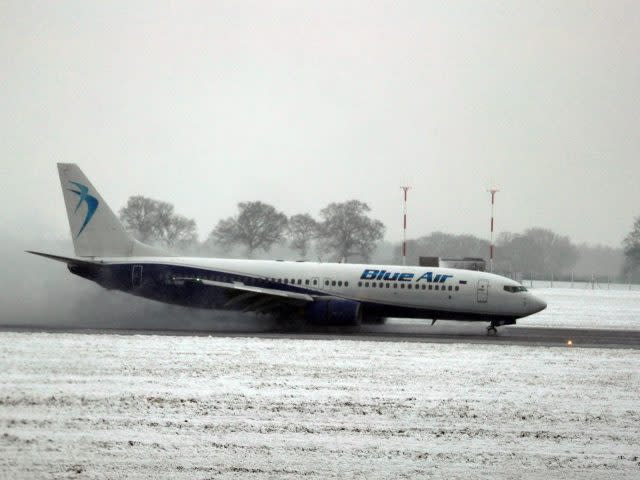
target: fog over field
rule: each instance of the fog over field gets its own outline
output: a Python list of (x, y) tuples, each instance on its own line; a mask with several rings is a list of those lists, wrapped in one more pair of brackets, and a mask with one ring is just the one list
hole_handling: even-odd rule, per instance
[(583, 2), (531, 1), (517, 3), (412, 1), (396, 3), (359, 1), (296, 2), (287, 0), (268, 2), (250, 1), (166, 4), (151, 2), (60, 2), (4, 1), (0, 7), (0, 69), (3, 73), (0, 106), (0, 173), (2, 177), (0, 229), (34, 242), (66, 235), (63, 205), (55, 172), (55, 162), (79, 163), (116, 210), (132, 195), (140, 194), (172, 202), (181, 213), (196, 220), (204, 238), (219, 219), (232, 214), (238, 201), (263, 200), (290, 214), (318, 211), (329, 202), (357, 198), (371, 205), (373, 214), (388, 226), (387, 239), (397, 241), (401, 236), (400, 184), (410, 184), (410, 235), (417, 237), (436, 230), (487, 236), (490, 183), (498, 184), (497, 231), (519, 232), (531, 226), (543, 226), (579, 241), (619, 246), (640, 205), (637, 120), (640, 109), (640, 55), (640, 3), (629, 0)]
[[(3, 281), (3, 287), (0, 291), (0, 325), (25, 325), (124, 328), (169, 328), (178, 329), (223, 327), (236, 324), (240, 327), (270, 328), (272, 322), (263, 316), (258, 320), (255, 315), (192, 309), (168, 305), (116, 291), (108, 291), (94, 283), (70, 273), (65, 264), (24, 253), (16, 243), (10, 243), (11, 249), (16, 255), (9, 257), (0, 276)], [(69, 242), (49, 242), (52, 250), (63, 254), (72, 248)]]
[[(409, 239), (440, 231), (488, 237), (489, 185), (497, 184), (496, 232), (520, 232), (535, 225), (548, 228), (575, 241), (619, 247), (640, 206), (637, 120), (640, 108), (637, 85), (640, 78), (640, 5), (636, 2), (527, 2), (509, 5), (499, 2), (326, 2), (318, 3), (245, 1), (159, 5), (154, 2), (56, 2), (7, 1), (0, 6), (0, 65), (3, 94), (0, 99), (0, 203), (0, 292), (4, 318), (29, 317), (35, 305), (68, 319), (72, 307), (101, 316), (96, 288), (21, 252), (27, 249), (72, 253), (55, 162), (78, 162), (116, 212), (131, 195), (144, 195), (172, 203), (180, 213), (197, 221), (199, 238), (204, 241), (218, 221), (233, 214), (239, 201), (263, 200), (289, 215), (306, 212), (315, 216), (327, 204), (356, 198), (371, 206), (371, 216), (385, 223), (386, 233), (375, 260), (392, 261), (401, 235), (400, 185), (409, 184)], [(605, 251), (596, 267), (589, 257), (579, 261), (580, 274), (619, 272), (620, 253)], [(110, 299), (104, 313), (116, 312)]]

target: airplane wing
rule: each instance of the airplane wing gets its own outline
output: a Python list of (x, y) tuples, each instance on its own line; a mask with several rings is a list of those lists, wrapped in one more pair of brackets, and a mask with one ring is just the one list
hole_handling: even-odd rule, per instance
[(192, 283), (211, 287), (222, 288), (235, 295), (230, 295), (229, 299), (224, 306), (226, 308), (234, 307), (245, 312), (250, 311), (261, 313), (267, 313), (277, 309), (300, 307), (315, 301), (313, 296), (306, 294), (246, 285), (241, 282), (224, 282), (216, 281), (194, 277), (173, 277), (172, 280), (176, 282)]
[[(231, 308), (245, 312), (268, 313), (287, 313), (300, 308), (316, 300), (309, 294), (246, 285), (241, 282), (223, 282), (194, 277), (173, 277), (169, 280), (174, 284), (191, 284), (220, 289), (225, 292), (221, 306), (223, 308)], [(33, 251), (26, 252), (37, 255), (73, 266), (96, 268), (101, 266), (101, 262), (92, 260), (61, 256)]]

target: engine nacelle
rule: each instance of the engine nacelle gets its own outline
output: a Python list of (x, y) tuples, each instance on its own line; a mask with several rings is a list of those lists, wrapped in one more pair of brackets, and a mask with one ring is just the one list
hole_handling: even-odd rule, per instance
[(362, 319), (361, 304), (354, 300), (335, 299), (317, 300), (308, 305), (305, 312), (305, 316), (311, 323), (319, 325), (360, 325)]

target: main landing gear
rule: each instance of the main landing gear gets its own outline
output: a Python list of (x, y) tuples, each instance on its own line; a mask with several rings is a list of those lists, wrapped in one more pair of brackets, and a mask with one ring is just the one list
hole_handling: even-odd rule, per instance
[(493, 336), (497, 335), (497, 331), (496, 327), (492, 324), (487, 328), (487, 335), (489, 336)]

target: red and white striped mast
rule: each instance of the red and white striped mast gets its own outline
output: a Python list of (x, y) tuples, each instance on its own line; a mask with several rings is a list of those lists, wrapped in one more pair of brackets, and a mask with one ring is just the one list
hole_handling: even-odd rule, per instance
[(402, 186), (400, 187), (403, 192), (403, 236), (402, 253), (403, 265), (406, 265), (406, 240), (407, 218), (407, 192), (412, 187), (406, 186)]
[(500, 191), (497, 187), (493, 186), (488, 191), (491, 195), (491, 209), (490, 232), (490, 272), (494, 271), (493, 270), (494, 246), (493, 237), (494, 239), (494, 216), (495, 194)]

